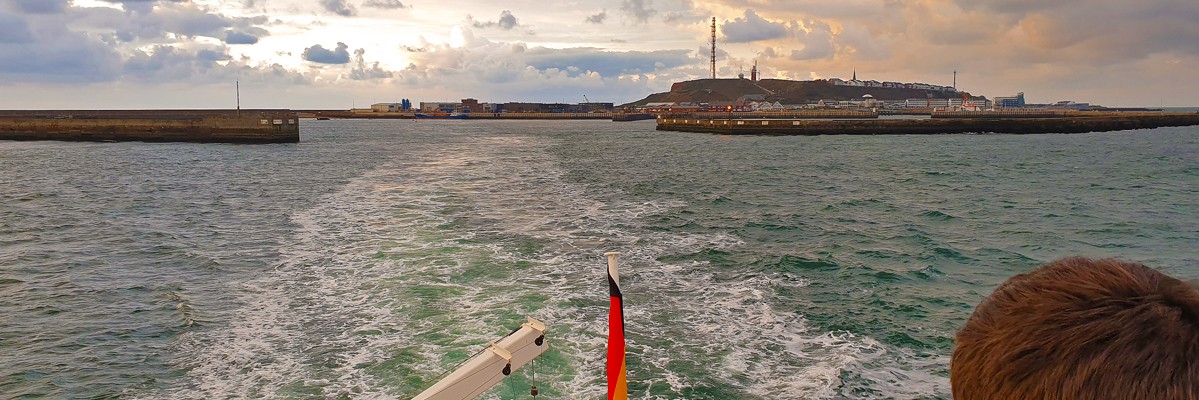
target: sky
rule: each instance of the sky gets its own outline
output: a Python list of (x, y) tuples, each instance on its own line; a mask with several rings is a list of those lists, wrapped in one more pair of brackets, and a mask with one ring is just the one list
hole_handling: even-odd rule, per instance
[(849, 78), (855, 70), (859, 79), (953, 85), (955, 70), (959, 89), (990, 98), (1024, 92), (1029, 102), (1080, 101), (1112, 107), (1199, 105), (1199, 2), (1192, 0), (558, 0), (0, 0), (0, 109), (233, 108), (238, 84), (243, 108), (344, 109), (383, 102), (455, 101), (470, 97), (485, 102), (527, 101), (627, 103), (670, 88), (671, 83), (709, 77), (711, 18), (717, 18), (717, 76), (729, 78), (745, 73), (757, 62), (764, 78), (808, 79)]

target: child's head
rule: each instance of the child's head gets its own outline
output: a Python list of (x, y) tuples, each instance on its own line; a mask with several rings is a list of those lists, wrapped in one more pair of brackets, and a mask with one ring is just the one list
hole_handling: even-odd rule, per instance
[(950, 377), (955, 400), (1000, 399), (1199, 399), (1199, 289), (1145, 266), (1108, 259), (1067, 258), (1042, 266), (1032, 272), (1012, 277), (981, 302), (957, 336)]

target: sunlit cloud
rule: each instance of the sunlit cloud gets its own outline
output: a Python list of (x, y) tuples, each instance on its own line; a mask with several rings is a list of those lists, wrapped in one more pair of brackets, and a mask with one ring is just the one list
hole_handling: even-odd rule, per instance
[[(302, 85), (312, 97), (287, 96), (285, 100), (316, 106), (327, 99), (403, 91), (407, 99), (428, 96), (514, 97), (561, 96), (580, 91), (618, 103), (669, 89), (672, 82), (707, 77), (711, 17), (718, 20), (718, 76), (732, 77), (758, 63), (762, 76), (791, 78), (848, 77), (854, 70), (869, 79), (950, 84), (956, 70), (960, 86), (974, 93), (996, 96), (1022, 91), (1039, 102), (1068, 99), (1106, 104), (1164, 103), (1191, 104), (1199, 83), (1186, 79), (1199, 64), (1199, 3), (1179, 0), (1155, 0), (1148, 3), (1096, 0), (1086, 7), (1054, 2), (958, 0), (849, 0), (834, 2), (814, 0), (599, 0), (587, 3), (514, 0), (501, 3), (465, 0), (448, 7), (419, 1), (383, 0), (0, 0), (0, 87), (39, 87), (32, 93), (53, 93), (58, 86), (96, 85), (124, 93), (126, 84), (152, 91), (155, 85), (202, 88), (232, 78), (247, 83)], [(86, 96), (46, 100), (88, 105)]]

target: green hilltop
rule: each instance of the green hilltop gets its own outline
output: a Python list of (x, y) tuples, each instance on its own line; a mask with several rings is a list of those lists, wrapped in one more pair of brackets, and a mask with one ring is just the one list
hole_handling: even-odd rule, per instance
[(903, 100), (917, 98), (960, 98), (963, 93), (921, 89), (870, 87), (836, 85), (826, 80), (798, 81), (775, 79), (763, 79), (756, 82), (746, 79), (702, 79), (675, 83), (669, 92), (656, 93), (625, 106), (642, 106), (648, 103), (682, 102), (706, 103), (735, 101), (744, 96), (751, 95), (764, 96), (764, 100), (786, 104), (799, 104), (815, 102), (822, 100), (844, 100), (859, 99), (868, 94), (879, 100)]

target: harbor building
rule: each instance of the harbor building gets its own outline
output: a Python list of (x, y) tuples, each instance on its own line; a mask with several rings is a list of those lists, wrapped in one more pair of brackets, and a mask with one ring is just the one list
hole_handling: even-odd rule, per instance
[(1023, 92), (1019, 92), (1016, 96), (1004, 97), (994, 97), (994, 103), (995, 107), (1006, 108), (1020, 108), (1025, 107), (1026, 104)]
[(460, 103), (456, 102), (420, 102), (420, 111), (425, 112), (443, 112), (448, 113), (453, 112), (459, 107)]
[(612, 112), (615, 104), (608, 102), (591, 102), (575, 104), (559, 103), (542, 103), (520, 102), (494, 103), (482, 103), (472, 98), (467, 98), (457, 102), (420, 102), (420, 111), (426, 113), (453, 113), (457, 112), (464, 113), (597, 113)]
[(371, 105), (372, 112), (397, 112), (406, 111), (411, 109), (411, 102), (404, 98), (401, 102), (397, 103), (376, 103)]

